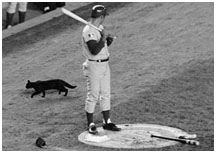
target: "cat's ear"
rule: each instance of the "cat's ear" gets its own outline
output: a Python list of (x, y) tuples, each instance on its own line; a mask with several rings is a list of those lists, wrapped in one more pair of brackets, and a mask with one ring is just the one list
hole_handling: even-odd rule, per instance
[(28, 83), (30, 83), (30, 80), (28, 80)]

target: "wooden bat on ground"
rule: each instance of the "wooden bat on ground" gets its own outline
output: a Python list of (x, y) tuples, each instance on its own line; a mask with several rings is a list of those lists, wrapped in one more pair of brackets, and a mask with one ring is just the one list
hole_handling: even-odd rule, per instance
[[(101, 32), (103, 30), (95, 26), (89, 22), (88, 22), (74, 13), (64, 8), (61, 8), (62, 12), (67, 15), (71, 17), (76, 20), (81, 22), (92, 27)], [(116, 36), (112, 36), (112, 38), (116, 39)]]
[(163, 139), (175, 141), (187, 144), (195, 145), (199, 145), (200, 143), (199, 142), (195, 140), (183, 139), (177, 138), (173, 138), (162, 136), (155, 135), (151, 134), (151, 137), (154, 137)]

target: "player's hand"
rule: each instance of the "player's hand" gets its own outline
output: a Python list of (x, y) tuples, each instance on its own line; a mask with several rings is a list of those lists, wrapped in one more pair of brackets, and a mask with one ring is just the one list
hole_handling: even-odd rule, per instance
[(114, 38), (109, 34), (108, 35), (106, 39), (107, 40), (107, 44), (109, 47), (112, 43)]

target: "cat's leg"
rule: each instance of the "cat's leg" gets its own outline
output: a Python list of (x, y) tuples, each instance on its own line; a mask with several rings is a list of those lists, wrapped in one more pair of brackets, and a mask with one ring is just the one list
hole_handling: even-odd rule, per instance
[(43, 93), (42, 97), (45, 97), (45, 90), (41, 93)]
[(64, 96), (67, 96), (68, 92), (68, 88), (67, 90), (63, 85), (63, 88), (62, 86), (60, 90), (63, 92), (65, 92)]
[(64, 86), (61, 86), (59, 90), (60, 94), (61, 92), (65, 92), (64, 96), (67, 96), (68, 92), (68, 88), (67, 90)]
[(63, 96), (67, 96), (68, 92), (68, 89), (65, 88), (65, 95)]
[(59, 90), (59, 94), (61, 94), (61, 90)]
[(40, 94), (40, 93), (41, 92), (38, 91), (34, 92), (31, 96), (32, 99), (33, 97), (34, 96)]

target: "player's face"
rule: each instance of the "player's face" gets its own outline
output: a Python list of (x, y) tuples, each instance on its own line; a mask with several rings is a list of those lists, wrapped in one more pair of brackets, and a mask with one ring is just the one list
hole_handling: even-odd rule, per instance
[(105, 18), (105, 16), (103, 14), (101, 17), (101, 24), (104, 22)]

